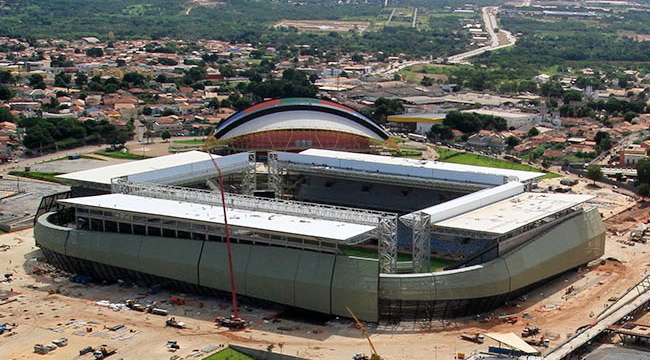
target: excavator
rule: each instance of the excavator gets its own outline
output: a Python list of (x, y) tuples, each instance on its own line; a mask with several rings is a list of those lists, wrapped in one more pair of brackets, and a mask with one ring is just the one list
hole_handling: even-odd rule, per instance
[(359, 353), (354, 355), (353, 360), (384, 360), (377, 352), (364, 325), (359, 321), (350, 308), (346, 306), (346, 308), (353, 318), (365, 336), (368, 341), (372, 351), (372, 353), (369, 357), (364, 354)]

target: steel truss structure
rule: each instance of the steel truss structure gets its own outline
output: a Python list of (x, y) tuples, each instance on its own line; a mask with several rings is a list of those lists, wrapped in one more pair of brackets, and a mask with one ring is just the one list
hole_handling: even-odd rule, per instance
[(278, 161), (278, 155), (273, 152), (269, 152), (268, 157), (268, 187), (275, 192), (275, 197), (282, 197), (284, 193), (283, 176), (284, 169), (280, 165)]
[(387, 273), (389, 274), (397, 272), (397, 216), (386, 216), (379, 218), (377, 229), (377, 233), (379, 256), (379, 261), (380, 273)]
[[(226, 206), (233, 208), (314, 218), (375, 226), (379, 247), (380, 268), (385, 272), (392, 273), (396, 271), (397, 263), (397, 214), (393, 213), (302, 202), (286, 200), (263, 198), (237, 194), (225, 193)], [(154, 198), (183, 201), (213, 205), (221, 205), (221, 198), (213, 191), (147, 183), (131, 183), (125, 178), (114, 178), (112, 182), (112, 192)], [(349, 243), (353, 244), (367, 240), (367, 236), (350, 239)]]
[(430, 272), (430, 257), (431, 253), (430, 230), (430, 215), (422, 212), (416, 212), (400, 218), (402, 222), (412, 229), (412, 265), (413, 273), (419, 273)]
[(248, 166), (243, 172), (241, 184), (241, 190), (242, 194), (248, 195), (252, 195), (256, 189), (256, 161), (255, 152), (248, 152)]

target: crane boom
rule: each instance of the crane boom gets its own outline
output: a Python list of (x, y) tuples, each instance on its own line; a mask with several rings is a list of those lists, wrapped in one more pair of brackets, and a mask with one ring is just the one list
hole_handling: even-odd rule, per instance
[(346, 308), (360, 328), (368, 341), (373, 353), (371, 359), (382, 359), (377, 352), (374, 346), (366, 329), (363, 325), (357, 318), (354, 314), (349, 307), (346, 306)]

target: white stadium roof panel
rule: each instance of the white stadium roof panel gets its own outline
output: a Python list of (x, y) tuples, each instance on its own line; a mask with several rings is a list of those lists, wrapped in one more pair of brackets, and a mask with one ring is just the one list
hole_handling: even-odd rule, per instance
[[(99, 168), (70, 173), (56, 176), (59, 178), (87, 182), (111, 185), (111, 178), (140, 174), (145, 172), (170, 168), (206, 161), (210, 161), (210, 154), (199, 151), (189, 151), (181, 153), (146, 159), (111, 165)], [(214, 155), (215, 159), (220, 156)]]
[[(432, 224), (476, 209), (505, 199), (523, 193), (524, 191), (524, 185), (519, 182), (510, 182), (503, 185), (478, 191), (443, 203), (419, 210), (413, 213), (421, 212), (430, 215)], [(403, 217), (408, 217), (412, 214), (408, 214)]]
[[(227, 212), (229, 225), (236, 227), (253, 229), (265, 232), (283, 233), (320, 239), (343, 241), (362, 235), (374, 230), (373, 226), (294, 216), (230, 208)], [(107, 194), (87, 197), (58, 200), (62, 203), (89, 207), (112, 211), (116, 210), (146, 215), (165, 217), (183, 220), (191, 220), (224, 225), (223, 210), (221, 206), (216, 206), (172, 200), (148, 198), (133, 195), (117, 194)]]
[(470, 180), (473, 176), (479, 179), (482, 175), (493, 176), (501, 176), (511, 178), (515, 178), (519, 181), (524, 182), (544, 176), (544, 173), (537, 172), (496, 168), (442, 162), (434, 161), (366, 154), (317, 149), (307, 149), (298, 154), (340, 160), (344, 160), (398, 166), (414, 168), (426, 169), (434, 171), (444, 171), (462, 173), (466, 173)]
[(434, 224), (434, 226), (448, 228), (500, 234), (504, 234), (521, 227), (559, 212), (570, 208), (595, 198), (595, 196), (589, 195), (559, 194), (533, 193), (524, 193), (508, 199), (497, 202)]
[(266, 114), (257, 118), (253, 121), (244, 122), (223, 135), (220, 139), (227, 139), (247, 134), (278, 130), (325, 130), (349, 133), (379, 140), (383, 140), (374, 132), (365, 126), (338, 115), (314, 110), (294, 110), (282, 112)]

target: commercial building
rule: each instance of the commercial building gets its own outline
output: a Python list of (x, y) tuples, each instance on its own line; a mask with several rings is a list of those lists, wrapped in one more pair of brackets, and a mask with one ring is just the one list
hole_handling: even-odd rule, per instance
[(474, 113), (483, 115), (487, 115), (504, 118), (506, 120), (508, 128), (518, 128), (523, 126), (536, 124), (542, 122), (542, 116), (538, 114), (525, 113), (519, 112), (515, 112), (499, 110), (476, 109), (462, 111), (468, 113)]

